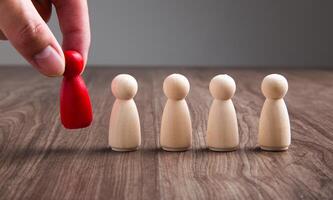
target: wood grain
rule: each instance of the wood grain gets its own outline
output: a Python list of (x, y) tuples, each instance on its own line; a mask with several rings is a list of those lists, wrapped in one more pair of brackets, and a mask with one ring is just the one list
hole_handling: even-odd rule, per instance
[[(0, 199), (222, 199), (333, 199), (333, 71), (328, 70), (246, 69), (198, 68), (88, 68), (84, 76), (91, 95), (94, 112), (94, 123), (88, 128), (80, 130), (70, 131), (63, 128), (59, 120), (59, 96), (60, 78), (46, 78), (29, 68), (3, 67), (0, 72)], [(262, 152), (257, 147), (258, 118), (264, 99), (260, 91), (260, 84), (264, 76), (272, 72), (283, 74), (289, 81), (289, 91), (285, 99), (289, 110), (292, 133), (292, 144), (287, 152)], [(138, 93), (135, 98), (140, 116), (142, 131), (142, 145), (140, 150), (127, 153), (112, 152), (108, 147), (108, 126), (111, 109), (114, 100), (110, 91), (111, 80), (119, 73), (129, 73), (137, 78), (139, 85)], [(240, 150), (226, 153), (206, 151), (205, 135), (208, 112), (212, 99), (208, 90), (209, 81), (215, 74), (227, 73), (235, 79), (237, 88), (233, 101), (237, 112), (240, 136)], [(182, 73), (190, 80), (191, 88), (187, 101), (191, 112), (193, 128), (193, 148), (186, 152), (165, 152), (160, 149), (159, 140), (160, 120), (166, 99), (162, 91), (163, 78), (172, 73)]]

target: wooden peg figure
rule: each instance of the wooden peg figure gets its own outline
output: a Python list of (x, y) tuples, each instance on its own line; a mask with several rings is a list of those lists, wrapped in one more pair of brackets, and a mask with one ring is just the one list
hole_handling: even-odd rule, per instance
[(137, 150), (141, 143), (141, 136), (140, 123), (138, 111), (135, 103), (133, 99), (137, 92), (138, 86), (137, 82), (134, 77), (127, 74), (121, 74), (116, 76), (113, 80), (111, 84), (111, 90), (116, 99), (113, 105), (110, 119), (109, 136), (109, 146), (115, 151), (130, 151)]
[(237, 118), (235, 109), (233, 103), (231, 99), (235, 93), (236, 87), (235, 83), (232, 77), (225, 75), (216, 75), (211, 81), (209, 87), (210, 92), (214, 99), (210, 108), (208, 119), (206, 141), (207, 145), (210, 150), (217, 151), (232, 151), (237, 149), (239, 145), (239, 138)]
[(161, 124), (160, 137), (160, 144), (162, 148), (167, 151), (183, 151), (187, 150), (191, 147), (192, 139), (192, 128), (189, 109), (187, 104), (185, 98), (189, 92), (190, 88), (190, 84), (185, 76), (178, 74), (172, 74), (167, 77), (164, 81), (163, 86), (163, 90), (168, 99), (164, 108)]
[(276, 74), (272, 74), (265, 77), (262, 82), (261, 89), (263, 94), (266, 98), (261, 113), (259, 124), (259, 129), (258, 142), (262, 150), (277, 151), (287, 150), (291, 142), (290, 124), (289, 117), (286, 105), (283, 98), (286, 94), (288, 89), (288, 83), (286, 79), (282, 75)]
[(78, 52), (69, 50), (64, 52), (66, 62), (64, 76), (61, 87), (60, 96), (60, 107), (61, 121), (64, 127), (70, 129), (75, 129), (82, 128), (86, 127), (90, 125), (93, 119), (92, 108), (90, 98), (85, 84), (80, 74), (82, 73), (84, 65), (83, 58)]

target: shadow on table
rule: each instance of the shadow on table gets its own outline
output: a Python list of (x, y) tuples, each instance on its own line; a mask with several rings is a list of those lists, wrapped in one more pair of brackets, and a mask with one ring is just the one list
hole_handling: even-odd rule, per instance
[(239, 148), (238, 150), (227, 152), (215, 152), (203, 147), (199, 148), (193, 148), (186, 151), (176, 152), (171, 152), (165, 151), (158, 147), (154, 148), (141, 148), (135, 151), (121, 152), (113, 151), (110, 147), (100, 146), (86, 148), (72, 147), (65, 147), (61, 146), (59, 147), (54, 147), (48, 148), (38, 147), (10, 148), (12, 149), (3, 150), (0, 155), (0, 161), (4, 162), (9, 161), (9, 162), (22, 161), (36, 157), (44, 157), (42, 158), (51, 157), (83, 157), (108, 156), (127, 155), (131, 155), (135, 156), (139, 155), (148, 156), (155, 156), (159, 155), (163, 157), (168, 156), (172, 157), (185, 155), (186, 156), (190, 156), (194, 154), (201, 155), (207, 155), (224, 156), (242, 154), (260, 154), (264, 155), (269, 153), (278, 154), (282, 154), (285, 152), (269, 152), (263, 151), (258, 147), (249, 147)]

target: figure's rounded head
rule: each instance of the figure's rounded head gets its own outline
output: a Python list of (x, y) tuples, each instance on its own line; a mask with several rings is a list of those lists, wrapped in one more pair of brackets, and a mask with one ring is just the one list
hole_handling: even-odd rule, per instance
[(176, 100), (180, 100), (185, 98), (189, 92), (190, 88), (190, 85), (188, 79), (184, 76), (180, 74), (170, 74), (164, 81), (163, 86), (163, 90), (166, 96), (170, 99)]
[(65, 60), (65, 71), (63, 75), (66, 77), (72, 77), (80, 75), (83, 70), (83, 59), (80, 53), (70, 50), (68, 50), (64, 52)]
[(277, 74), (270, 74), (264, 78), (262, 82), (261, 87), (262, 92), (266, 98), (273, 99), (279, 99), (284, 97), (288, 90), (288, 83), (285, 77), (281, 75)]
[(133, 98), (136, 94), (138, 89), (138, 85), (136, 80), (133, 76), (126, 74), (118, 74), (112, 81), (111, 86), (111, 90), (113, 94), (117, 99), (128, 100)]
[(228, 75), (224, 74), (222, 75), (217, 75), (212, 79), (210, 83), (209, 88), (211, 94), (215, 99), (226, 100), (227, 100), (233, 97), (234, 94), (236, 89), (236, 85), (234, 79)]

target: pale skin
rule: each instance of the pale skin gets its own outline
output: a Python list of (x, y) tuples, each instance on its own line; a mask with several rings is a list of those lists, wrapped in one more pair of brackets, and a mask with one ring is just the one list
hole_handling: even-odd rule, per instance
[[(64, 73), (65, 63), (63, 50), (74, 50), (82, 54), (86, 64), (90, 41), (90, 29), (87, 0), (33, 0), (34, 4), (31, 0), (0, 0), (0, 39), (9, 41), (18, 52), (23, 57), (41, 73), (47, 76), (60, 76)], [(60, 28), (63, 36), (62, 45), (60, 45), (47, 25), (47, 20), (45, 14), (50, 16), (50, 11), (46, 8), (52, 5), (54, 5), (58, 18)], [(38, 9), (33, 5), (45, 5), (46, 9)]]

